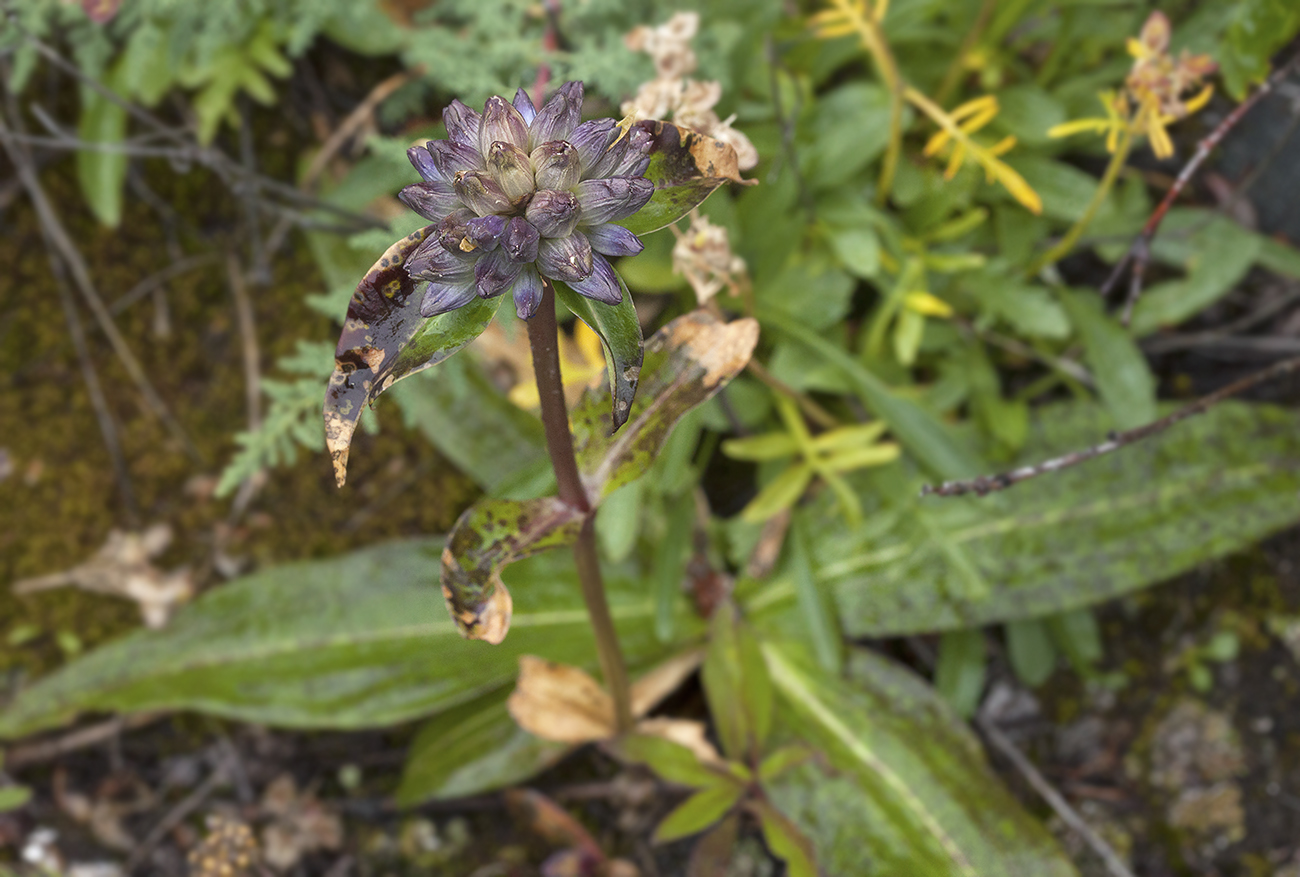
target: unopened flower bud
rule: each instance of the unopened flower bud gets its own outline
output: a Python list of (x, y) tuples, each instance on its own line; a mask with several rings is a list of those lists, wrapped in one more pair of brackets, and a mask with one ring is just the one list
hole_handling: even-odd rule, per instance
[(513, 297), (516, 308), (517, 314), (521, 319), (529, 319), (535, 314), (542, 299), (543, 287), (540, 276), (532, 265), (526, 265), (521, 269), (513, 290)]
[(581, 209), (584, 223), (594, 225), (615, 221), (632, 215), (648, 202), (654, 191), (654, 183), (643, 178), (611, 178), (585, 180), (575, 189)]
[(459, 198), (447, 184), (439, 182), (435, 183), (424, 182), (408, 185), (399, 192), (398, 198), (409, 207), (431, 222), (440, 222), (453, 211), (462, 206)]
[(543, 275), (569, 284), (584, 279), (592, 273), (593, 255), (588, 239), (580, 232), (575, 232), (566, 237), (542, 240), (538, 251), (537, 265)]
[(474, 245), (467, 240), (467, 223), (476, 216), (470, 209), (461, 208), (448, 215), (439, 225), (436, 235), (439, 244), (448, 251), (467, 253), (475, 249)]
[(439, 173), (448, 181), (453, 181), (458, 173), (481, 170), (485, 167), (482, 155), (473, 147), (448, 141), (429, 141), (427, 148)]
[(444, 178), (434, 162), (433, 157), (425, 146), (412, 146), (407, 151), (408, 159), (425, 181), (443, 181)]
[(592, 271), (587, 278), (572, 282), (574, 290), (585, 297), (608, 304), (619, 304), (622, 300), (622, 291), (618, 276), (608, 261), (600, 255), (594, 255)]
[(494, 96), (486, 102), (483, 117), (483, 123), (479, 133), (479, 150), (483, 155), (487, 155), (493, 143), (499, 141), (508, 143), (526, 152), (528, 145), (528, 125), (518, 110), (499, 96)]
[(564, 84), (550, 100), (541, 109), (531, 127), (532, 142), (535, 147), (545, 142), (568, 140), (579, 123), (583, 99), (583, 83), (579, 81), (572, 81)]
[(465, 236), (474, 246), (486, 252), (495, 249), (506, 228), (506, 219), (498, 215), (489, 215), (473, 218), (467, 222)]
[(505, 213), (511, 209), (512, 203), (496, 181), (485, 173), (477, 172), (462, 172), (455, 175), (454, 184), (456, 193), (464, 204), (480, 216), (484, 216), (495, 213)]
[(501, 241), (503, 247), (513, 261), (519, 263), (531, 263), (537, 258), (540, 236), (538, 230), (523, 217), (515, 217), (509, 220)]
[(518, 204), (534, 191), (534, 177), (532, 165), (528, 156), (516, 147), (501, 141), (493, 142), (488, 154), (487, 161), (489, 172), (496, 180), (505, 194), (512, 204)]
[(511, 261), (503, 248), (482, 256), (475, 265), (474, 274), (477, 293), (484, 298), (490, 298), (502, 294), (510, 288), (520, 273), (521, 265)]
[(570, 192), (544, 189), (537, 192), (530, 202), (525, 214), (529, 222), (533, 224), (543, 238), (558, 238), (567, 236), (574, 230), (580, 217), (578, 198)]
[(552, 140), (542, 144), (533, 150), (530, 157), (535, 172), (536, 188), (541, 189), (567, 190), (579, 183), (581, 169), (577, 151), (571, 144), (562, 140)]
[(644, 249), (644, 245), (634, 233), (619, 225), (608, 223), (595, 226), (585, 230), (593, 250), (607, 256), (629, 256), (638, 254)]
[(512, 101), (512, 105), (519, 111), (523, 119), (530, 127), (537, 115), (537, 110), (533, 102), (523, 88), (518, 88), (516, 94)]
[(443, 120), (451, 142), (477, 149), (482, 125), (482, 116), (476, 111), (470, 108), (458, 100), (454, 100), (443, 110)]
[(584, 177), (591, 177), (590, 169), (620, 135), (621, 131), (613, 119), (599, 119), (581, 123), (575, 130), (572, 136), (568, 139), (578, 153), (579, 161)]

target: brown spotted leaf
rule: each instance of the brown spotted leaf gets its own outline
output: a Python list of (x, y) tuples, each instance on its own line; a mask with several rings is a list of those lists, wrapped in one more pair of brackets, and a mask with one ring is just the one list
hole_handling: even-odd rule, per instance
[(336, 365), (329, 382), (324, 409), (326, 437), (338, 485), (344, 484), (350, 443), (362, 410), (396, 381), (443, 361), (464, 347), (486, 329), (504, 297), (487, 300), (477, 299), (462, 308), (431, 318), (421, 317), (418, 284), (406, 273), (405, 264), (412, 252), (435, 228), (428, 225), (393, 244), (363, 277), (352, 297), (336, 351)]
[(592, 504), (596, 504), (613, 491), (643, 474), (657, 455), (675, 424), (689, 411), (711, 397), (745, 367), (758, 340), (759, 326), (755, 320), (746, 318), (726, 324), (706, 310), (698, 310), (671, 321), (647, 342), (637, 397), (630, 410), (626, 426), (613, 435), (608, 391), (588, 392), (571, 413), (580, 472)]
[(510, 595), (499, 573), (508, 564), (548, 549), (574, 544), (582, 525), (583, 514), (555, 497), (531, 500), (488, 500), (477, 503), (462, 514), (449, 536), (441, 561), (441, 580), (443, 595), (452, 618), (464, 637), (500, 644), (508, 630), (512, 608)]
[(752, 186), (756, 181), (741, 179), (736, 152), (731, 145), (687, 128), (680, 128), (668, 122), (650, 120), (637, 123), (652, 134), (650, 154), (651, 158), (645, 177), (655, 183), (655, 191), (650, 201), (634, 215), (619, 223), (637, 234), (645, 234), (662, 228), (680, 219), (704, 201), (714, 191), (728, 181)]

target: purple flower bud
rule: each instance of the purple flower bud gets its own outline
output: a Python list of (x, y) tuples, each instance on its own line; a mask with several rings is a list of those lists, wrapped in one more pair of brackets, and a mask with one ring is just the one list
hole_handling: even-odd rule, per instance
[(510, 219), (502, 239), (502, 245), (513, 261), (519, 263), (531, 263), (537, 258), (540, 236), (538, 230), (523, 217), (515, 217)]
[(531, 164), (535, 171), (536, 187), (540, 189), (552, 189), (563, 190), (572, 188), (579, 182), (581, 170), (577, 151), (571, 144), (562, 140), (553, 140), (544, 143), (534, 149), (530, 156)]
[(533, 265), (525, 265), (521, 270), (513, 289), (513, 297), (518, 317), (522, 319), (530, 319), (537, 311), (543, 297), (543, 287), (541, 279)]
[(471, 147), (478, 147), (479, 139), (482, 122), (482, 116), (476, 111), (467, 106), (458, 100), (454, 100), (443, 110), (443, 120), (450, 140), (455, 143)]
[(475, 285), (471, 280), (461, 283), (446, 283), (430, 282), (421, 301), (420, 311), (421, 317), (431, 317), (457, 309), (472, 301), (475, 296)]
[(629, 256), (638, 254), (644, 249), (644, 245), (635, 234), (624, 227), (610, 223), (598, 225), (585, 230), (593, 250), (606, 256)]
[(622, 300), (622, 291), (618, 276), (608, 261), (603, 256), (595, 255), (593, 261), (593, 269), (590, 275), (583, 280), (569, 282), (572, 289), (585, 297), (611, 305), (619, 304)]
[(589, 276), (593, 269), (593, 255), (589, 241), (581, 232), (575, 232), (566, 237), (554, 239), (542, 239), (536, 263), (541, 274), (546, 277), (568, 283), (573, 283)]
[(437, 241), (444, 249), (457, 253), (471, 253), (475, 248), (473, 244), (467, 240), (467, 223), (476, 216), (470, 209), (462, 208), (448, 215), (439, 225), (436, 235)]
[(619, 137), (612, 142), (604, 152), (599, 155), (590, 163), (584, 166), (583, 179), (592, 179), (612, 177), (614, 168), (622, 163), (628, 152), (628, 139), (621, 129), (616, 129)]
[(597, 225), (625, 218), (632, 215), (647, 203), (654, 191), (654, 183), (643, 178), (588, 179), (578, 185), (575, 190), (582, 212), (582, 223), (589, 225)]
[(511, 209), (512, 204), (495, 180), (485, 173), (477, 172), (461, 172), (456, 175), (453, 183), (456, 193), (464, 204), (480, 216), (496, 213), (505, 213)]
[(492, 96), (485, 104), (482, 127), (479, 133), (479, 150), (483, 155), (487, 155), (492, 144), (499, 141), (508, 143), (521, 150), (528, 150), (528, 126), (519, 111), (499, 96)]
[(613, 119), (599, 119), (585, 122), (577, 126), (572, 135), (568, 140), (578, 152), (580, 165), (583, 169), (583, 176), (590, 176), (589, 170), (619, 136), (621, 131)]
[(474, 147), (441, 140), (428, 142), (428, 150), (438, 171), (446, 181), (453, 181), (457, 174), (462, 172), (482, 170), (484, 167), (483, 158)]
[(496, 248), (506, 229), (506, 218), (495, 214), (475, 218), (467, 221), (465, 237), (479, 249), (485, 252), (489, 252)]
[(455, 250), (449, 250), (435, 240), (428, 240), (417, 249), (407, 261), (407, 273), (415, 279), (446, 283), (467, 282), (473, 273), (473, 259)]
[(510, 261), (505, 249), (499, 249), (480, 258), (475, 265), (474, 271), (475, 283), (478, 295), (484, 298), (490, 298), (506, 292), (514, 282), (521, 270), (521, 265)]
[(497, 141), (492, 144), (487, 156), (488, 170), (512, 204), (517, 204), (533, 192), (535, 187), (533, 170), (529, 157), (519, 149), (505, 142)]
[(523, 88), (519, 88), (514, 97), (512, 104), (520, 113), (526, 123), (530, 125), (537, 116), (537, 111), (534, 103)]
[[(436, 183), (422, 182), (406, 186), (398, 194), (398, 199), (423, 217), (435, 223), (440, 222), (454, 210), (462, 206), (459, 197), (450, 191), (450, 187), (440, 181)], [(439, 190), (447, 187), (446, 193)]]
[(580, 120), (583, 98), (583, 83), (579, 81), (571, 81), (564, 84), (544, 105), (530, 127), (530, 133), (534, 147), (550, 141), (569, 140)]
[(652, 146), (653, 136), (650, 131), (639, 125), (634, 125), (629, 131), (625, 138), (627, 145), (626, 150), (622, 158), (606, 176), (623, 177), (642, 177), (648, 167), (650, 160), (649, 152)]
[(408, 159), (425, 181), (443, 181), (444, 178), (438, 169), (431, 154), (427, 148), (422, 146), (412, 146), (407, 151)]
[(544, 189), (536, 193), (526, 209), (525, 216), (544, 238), (563, 238), (572, 233), (580, 217), (578, 198), (570, 192)]

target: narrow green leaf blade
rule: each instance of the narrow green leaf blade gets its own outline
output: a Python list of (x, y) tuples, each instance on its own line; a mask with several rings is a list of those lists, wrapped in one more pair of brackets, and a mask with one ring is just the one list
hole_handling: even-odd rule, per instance
[(732, 760), (741, 761), (755, 757), (761, 750), (770, 730), (773, 704), (773, 690), (758, 642), (753, 633), (740, 619), (733, 603), (725, 601), (716, 608), (711, 623), (708, 650), (700, 672), (710, 709), (724, 753)]
[(817, 877), (816, 855), (811, 840), (789, 819), (768, 801), (759, 801), (754, 803), (754, 809), (758, 816), (765, 841), (773, 853), (785, 863), (788, 877)]
[(809, 656), (789, 647), (765, 643), (763, 650), (780, 698), (782, 725), (823, 752), (835, 773), (829, 774), (812, 762), (786, 774), (770, 787), (772, 801), (815, 842), (820, 867), (828, 874), (880, 875), (924, 874), (928, 877), (1076, 877), (1076, 872), (1044, 828), (1021, 808), (987, 767), (976, 740), (931, 687), (905, 669), (880, 656), (857, 649), (851, 656), (846, 680), (820, 671)]
[(1083, 342), (1086, 360), (1096, 380), (1099, 394), (1113, 415), (1120, 429), (1134, 428), (1154, 420), (1156, 415), (1155, 380), (1142, 353), (1128, 333), (1116, 320), (1105, 313), (1095, 293), (1065, 291), (1062, 300)]
[(336, 352), (336, 364), (327, 389), (324, 411), (327, 444), (339, 486), (344, 483), (350, 442), (363, 408), (392, 386), (394, 382), (440, 362), (466, 346), (485, 330), (506, 296), (476, 300), (461, 308), (432, 318), (421, 317), (417, 283), (408, 275), (404, 264), (419, 245), (433, 232), (431, 224), (394, 243), (361, 280), (348, 306), (347, 314)]
[(959, 715), (969, 718), (978, 706), (985, 682), (985, 645), (982, 631), (976, 628), (951, 631), (945, 633), (940, 639), (935, 677), (935, 686), (937, 690)]
[(718, 784), (695, 793), (666, 816), (656, 829), (653, 840), (657, 843), (665, 843), (698, 833), (721, 820), (736, 804), (744, 792), (744, 787), (736, 781), (720, 776)]
[(797, 515), (793, 518), (789, 544), (791, 573), (793, 577), (799, 609), (819, 663), (827, 672), (838, 673), (843, 667), (844, 645), (841, 629), (829, 600), (814, 576), (809, 551), (805, 516)]
[[(101, 224), (114, 229), (120, 224), (122, 215), (122, 197), (129, 160), (126, 152), (107, 149), (86, 148), (78, 150), (76, 157), (77, 176), (83, 193), (92, 211)], [(82, 110), (78, 125), (78, 137), (88, 143), (110, 147), (121, 146), (125, 138), (127, 125), (127, 116), (124, 108), (95, 91), (85, 87), (82, 97)]]
[(665, 781), (695, 788), (704, 788), (714, 786), (729, 776), (702, 763), (689, 748), (659, 736), (644, 734), (631, 734), (613, 744), (619, 755), (626, 760), (648, 766)]
[(1005, 630), (1008, 659), (1018, 679), (1026, 686), (1037, 687), (1045, 682), (1053, 673), (1057, 659), (1057, 651), (1046, 626), (1041, 619), (1026, 619), (1008, 622)]
[(644, 359), (643, 338), (640, 324), (631, 295), (621, 277), (618, 277), (623, 298), (619, 305), (610, 305), (595, 301), (580, 295), (563, 283), (555, 283), (556, 294), (562, 303), (601, 338), (606, 356), (612, 405), (612, 425), (615, 431), (624, 424), (631, 410)]

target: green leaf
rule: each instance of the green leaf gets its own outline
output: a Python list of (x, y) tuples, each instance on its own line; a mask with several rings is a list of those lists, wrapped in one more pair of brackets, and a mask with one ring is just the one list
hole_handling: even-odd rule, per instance
[(588, 391), (570, 413), (578, 462), (587, 491), (594, 503), (646, 472), (676, 424), (686, 413), (712, 396), (745, 366), (758, 339), (758, 323), (746, 318), (726, 324), (706, 311), (698, 310), (671, 321), (647, 342), (639, 389), (625, 425), (614, 434), (610, 390)]
[(1269, 73), (1271, 57), (1289, 42), (1300, 29), (1300, 9), (1288, 0), (1240, 0), (1234, 7), (1234, 17), (1227, 31), (1222, 66), (1228, 93), (1239, 102), (1245, 97), (1249, 87), (1263, 82)]
[(602, 504), (602, 512), (596, 520), (596, 531), (605, 556), (611, 561), (619, 562), (627, 558), (635, 547), (641, 524), (641, 509), (645, 499), (645, 481), (635, 481), (613, 492)]
[(0, 814), (15, 810), (24, 806), (33, 797), (30, 788), (18, 785), (0, 786)]
[(1189, 246), (1181, 263), (1187, 274), (1186, 278), (1156, 284), (1145, 290), (1134, 309), (1131, 329), (1136, 337), (1141, 337), (1162, 327), (1176, 325), (1198, 313), (1231, 291), (1243, 278), (1260, 253), (1264, 238), (1223, 217), (1205, 217), (1206, 211), (1195, 211), (1210, 221), (1201, 228), (1194, 229), (1188, 241)]
[(940, 639), (935, 677), (935, 688), (960, 716), (967, 717), (973, 715), (979, 704), (985, 681), (985, 645), (982, 630), (975, 628), (945, 632)]
[[(82, 108), (78, 126), (78, 137), (88, 143), (110, 147), (103, 150), (91, 148), (81, 149), (76, 153), (76, 170), (81, 189), (92, 211), (101, 224), (114, 229), (120, 224), (122, 212), (122, 197), (128, 166), (128, 155), (123, 151), (110, 151), (112, 147), (121, 147), (126, 136), (127, 118), (125, 109), (97, 92), (85, 87), (82, 93)], [(111, 89), (114, 78), (111, 74), (107, 83)]]
[(632, 406), (644, 359), (642, 331), (633, 301), (625, 283), (618, 277), (623, 299), (617, 306), (594, 301), (576, 293), (563, 283), (555, 283), (556, 295), (565, 306), (593, 330), (601, 340), (607, 360), (612, 408), (612, 426), (615, 431), (625, 423)]
[(802, 174), (814, 189), (833, 190), (847, 182), (868, 166), (887, 146), (889, 134), (890, 100), (887, 90), (873, 83), (851, 82), (817, 96), (816, 101), (809, 101), (809, 115), (799, 124), (798, 152)]
[[(694, 492), (687, 491), (665, 504), (667, 527), (652, 560), (651, 577), (657, 604), (656, 633), (665, 643), (675, 639), (676, 608), (682, 597), (697, 513)], [(633, 485), (620, 489), (625, 491)]]
[(787, 876), (792, 877), (818, 877), (815, 852), (811, 840), (789, 819), (768, 801), (758, 800), (753, 806), (766, 842), (773, 854), (785, 862)]
[[(593, 667), (595, 653), (588, 615), (574, 582), (573, 559), (564, 552), (544, 555), (512, 567), (512, 580), (522, 588), (511, 640), (497, 649), (466, 641), (436, 603), (431, 585), (442, 543), (434, 539), (382, 545), (336, 558), (277, 567), (227, 583), (181, 610), (166, 629), (136, 632), (96, 650), (25, 689), (0, 714), (0, 738), (16, 738), (63, 724), (85, 711), (129, 712), (186, 709), (276, 726), (348, 729), (385, 726), (436, 713), (510, 685), (517, 676), (519, 655), (534, 654), (559, 663)], [(612, 610), (629, 663), (647, 662), (664, 653), (653, 632), (654, 605), (634, 573), (614, 567), (605, 569)], [(683, 635), (696, 635), (699, 629), (679, 620)]]
[(791, 465), (783, 470), (758, 493), (742, 510), (742, 520), (751, 523), (760, 523), (795, 505), (804, 493), (813, 477), (813, 470), (807, 463), (799, 462)]
[[(1064, 339), (1069, 333), (1070, 324), (1064, 309), (1044, 287), (1026, 283), (1016, 278), (1003, 276), (986, 270), (963, 277), (962, 282), (967, 291), (974, 296), (982, 309), (1002, 320), (1021, 334), (1050, 339)], [(1021, 215), (1029, 215), (1020, 210)]]
[(1018, 679), (1027, 687), (1039, 687), (1054, 673), (1057, 658), (1057, 651), (1047, 627), (1041, 619), (1024, 619), (1010, 622), (1005, 627), (1006, 643), (1009, 662)]
[(967, 448), (955, 442), (936, 418), (917, 404), (899, 396), (843, 349), (799, 323), (770, 312), (760, 311), (759, 317), (765, 325), (805, 346), (846, 374), (868, 408), (890, 425), (891, 430), (908, 451), (939, 476), (946, 479), (967, 477), (981, 471), (982, 466), (977, 456)]
[(631, 734), (612, 744), (617, 753), (625, 760), (648, 766), (665, 781), (695, 788), (713, 787), (731, 778), (729, 774), (713, 769), (701, 762), (694, 753), (687, 747), (659, 736), (644, 734)]
[(852, 274), (860, 278), (871, 279), (878, 274), (880, 266), (880, 241), (873, 226), (828, 226), (828, 239), (832, 249), (843, 267)]
[(724, 183), (753, 184), (740, 177), (735, 150), (730, 145), (689, 129), (680, 129), (671, 123), (660, 121), (645, 121), (637, 123), (651, 134), (650, 161), (645, 177), (655, 183), (655, 190), (649, 202), (635, 214), (618, 223), (638, 235), (658, 230), (684, 217)]
[(1103, 657), (1103, 648), (1099, 626), (1091, 609), (1082, 608), (1046, 617), (1045, 622), (1054, 642), (1065, 654), (1077, 672), (1085, 674), (1093, 670), (1093, 665)]
[[(1020, 173), (1032, 189), (1039, 194), (1042, 201), (1042, 216), (1068, 223), (1075, 222), (1083, 206), (1089, 203), (1099, 183), (1097, 178), (1067, 163), (1034, 153), (1024, 153), (1018, 150), (1007, 163)], [(1099, 218), (1104, 218), (1113, 213), (1113, 192), (1103, 203), (1098, 212)]]
[(905, 874), (972, 877), (1074, 877), (1076, 872), (1041, 825), (1024, 811), (987, 767), (974, 737), (930, 687), (905, 669), (880, 656), (854, 649), (845, 680), (819, 670), (808, 656), (788, 647), (765, 643), (763, 650), (780, 698), (782, 726), (823, 752), (834, 773), (827, 773), (812, 761), (769, 786), (773, 803), (813, 840), (822, 872), (867, 877)]
[(760, 781), (766, 783), (772, 781), (787, 771), (807, 761), (814, 756), (814, 751), (802, 744), (795, 743), (781, 747), (766, 756), (760, 764), (757, 774)]
[[(959, 628), (1038, 616), (1093, 604), (1172, 578), (1201, 562), (1247, 546), (1300, 519), (1295, 497), (1300, 488), (1300, 415), (1270, 406), (1226, 403), (1163, 434), (1086, 463), (1019, 484), (1005, 494), (984, 497), (914, 499), (923, 477), (906, 476), (884, 496), (867, 486), (893, 466), (850, 476), (864, 505), (865, 523), (856, 529), (845, 525), (831, 497), (817, 497), (807, 509), (814, 565), (819, 581), (832, 587), (846, 633), (853, 637), (876, 637)], [(1073, 403), (1043, 407), (1032, 423), (1025, 449), (1011, 465), (1027, 465), (1088, 446), (1103, 439), (1114, 423), (1095, 404)], [(792, 612), (795, 591), (790, 580), (775, 580), (763, 603)], [(967, 583), (972, 572), (989, 585), (982, 598)]]
[(411, 743), (396, 799), (400, 807), (411, 807), (431, 799), (447, 799), (479, 794), (519, 784), (553, 765), (574, 747), (544, 740), (521, 729), (508, 712), (505, 705), (510, 689), (502, 689), (446, 711), (424, 725)]
[(393, 244), (361, 280), (348, 306), (347, 315), (337, 348), (335, 368), (327, 389), (325, 406), (326, 442), (333, 461), (337, 484), (344, 485), (350, 442), (362, 410), (398, 380), (429, 367), (453, 355), (484, 332), (506, 295), (485, 299), (478, 298), (462, 308), (431, 318), (420, 317), (421, 296), (417, 292), (417, 284), (407, 273), (404, 266), (408, 257), (435, 229), (431, 224)]
[(809, 554), (805, 517), (797, 514), (793, 519), (788, 546), (790, 569), (794, 582), (798, 604), (810, 642), (821, 666), (828, 672), (837, 673), (843, 668), (844, 646), (839, 625), (828, 595), (824, 593), (814, 576)]
[(655, 843), (665, 843), (700, 832), (722, 819), (736, 804), (744, 793), (744, 787), (735, 781), (722, 778), (718, 785), (696, 792), (667, 815), (655, 830), (654, 839)]
[(1098, 392), (1112, 414), (1119, 429), (1130, 429), (1150, 422), (1156, 418), (1156, 383), (1143, 355), (1129, 334), (1118, 322), (1103, 311), (1102, 303), (1095, 293), (1062, 291), (1062, 300), (1084, 344), (1085, 357), (1096, 381)]
[(709, 646), (702, 666), (701, 677), (718, 736), (725, 754), (735, 761), (753, 759), (762, 748), (770, 731), (772, 711), (772, 686), (757, 640), (751, 630), (741, 622), (734, 604), (725, 600), (715, 609), (710, 628)]

